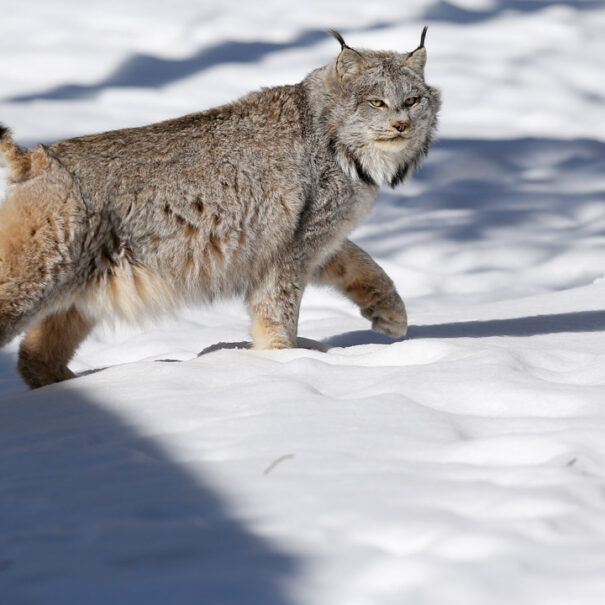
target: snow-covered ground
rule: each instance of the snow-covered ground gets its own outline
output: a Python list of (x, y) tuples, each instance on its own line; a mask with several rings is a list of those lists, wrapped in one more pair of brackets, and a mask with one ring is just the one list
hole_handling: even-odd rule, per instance
[(407, 303), (412, 326), (407, 339), (393, 342), (373, 332), (350, 304), (327, 290), (309, 289), (303, 303), (299, 333), (333, 347), (325, 354), (305, 350), (253, 352), (229, 346), (248, 339), (248, 319), (239, 300), (186, 311), (146, 328), (98, 329), (83, 345), (72, 365), (80, 378), (28, 393), (14, 371), (17, 340), (0, 353), (0, 601), (9, 605), (138, 603), (300, 605), (597, 605), (605, 600), (605, 12), (601, 0), (307, 1), (294, 7), (275, 0), (148, 1), (4, 0), (0, 6), (0, 117), (24, 144), (156, 121), (225, 102), (257, 87), (296, 81), (333, 57), (339, 48), (323, 30), (338, 27), (351, 45), (408, 50), (416, 46), (422, 24), (429, 23), (427, 79), (444, 90), (441, 137), (421, 171), (399, 190), (383, 192), (370, 219), (352, 235), (392, 275)]

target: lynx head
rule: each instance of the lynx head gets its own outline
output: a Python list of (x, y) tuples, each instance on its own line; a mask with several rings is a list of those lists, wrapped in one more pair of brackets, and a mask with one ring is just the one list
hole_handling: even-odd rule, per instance
[(427, 57), (424, 42), (427, 28), (424, 27), (418, 48), (409, 53), (363, 50), (356, 50), (348, 46), (336, 31), (329, 32), (342, 44), (337, 60), (323, 70), (323, 86), (326, 93), (323, 114), (339, 163), (350, 176), (376, 185), (386, 183), (394, 187), (405, 178), (409, 170), (415, 167), (427, 152), (436, 128), (440, 99), (439, 91), (424, 82), (424, 69)]

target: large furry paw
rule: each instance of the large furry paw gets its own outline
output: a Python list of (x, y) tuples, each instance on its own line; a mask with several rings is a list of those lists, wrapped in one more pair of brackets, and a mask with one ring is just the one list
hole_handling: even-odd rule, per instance
[(50, 363), (30, 356), (25, 352), (21, 350), (18, 361), (18, 370), (24, 382), (32, 389), (39, 388), (51, 384), (64, 381), (75, 377), (75, 375), (66, 365)]
[(383, 298), (374, 304), (369, 305), (361, 311), (362, 315), (372, 322), (372, 329), (393, 338), (399, 338), (405, 336), (407, 329), (407, 316), (405, 306), (402, 300), (394, 290), (389, 296)]

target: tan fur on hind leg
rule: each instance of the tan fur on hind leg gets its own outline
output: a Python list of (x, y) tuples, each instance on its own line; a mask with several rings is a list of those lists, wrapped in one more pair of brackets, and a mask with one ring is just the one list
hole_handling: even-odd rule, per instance
[(66, 284), (74, 281), (75, 268), (81, 256), (83, 236), (81, 226), (86, 224), (85, 206), (70, 174), (40, 148), (39, 152), (32, 152), (31, 156), (39, 156), (35, 162), (29, 157), (28, 171), (34, 168), (39, 171), (34, 177), (8, 187), (6, 199), (0, 207), (0, 346), (4, 345), (20, 332), (30, 326), (32, 321), (48, 314), (70, 297)]
[(92, 323), (84, 318), (75, 308), (71, 308), (49, 316), (42, 320), (27, 332), (20, 346), (18, 364), (18, 369), (23, 379), (32, 389), (71, 378), (75, 375), (68, 369), (67, 365), (81, 341), (87, 336), (92, 327)]

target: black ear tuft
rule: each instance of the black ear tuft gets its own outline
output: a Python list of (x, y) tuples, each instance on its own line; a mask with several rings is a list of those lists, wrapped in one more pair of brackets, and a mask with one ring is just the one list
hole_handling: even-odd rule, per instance
[(329, 29), (328, 32), (329, 33), (339, 42), (341, 46), (341, 50), (345, 48), (349, 48), (345, 42), (341, 34), (335, 30), (333, 29)]
[(422, 32), (419, 46), (408, 55), (405, 61), (405, 65), (420, 75), (424, 77), (424, 69), (426, 62), (427, 55), (425, 46), (424, 45), (426, 34), (428, 26), (424, 26)]
[(428, 28), (428, 26), (424, 26), (421, 35), (421, 39), (418, 48), (423, 48), (425, 44), (425, 39)]
[(1, 123), (0, 124), (0, 140), (6, 133), (10, 132), (8, 131), (10, 130)]
[(341, 51), (336, 62), (336, 70), (339, 76), (343, 79), (347, 79), (359, 73), (367, 64), (366, 60), (360, 52), (347, 45), (340, 33), (335, 30), (331, 29), (327, 31), (341, 44)]

